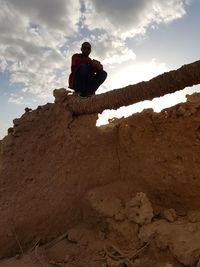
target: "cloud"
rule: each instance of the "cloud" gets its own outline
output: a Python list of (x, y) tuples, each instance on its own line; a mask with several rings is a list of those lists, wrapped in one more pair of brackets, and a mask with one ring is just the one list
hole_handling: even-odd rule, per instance
[(33, 0), (35, 1), (29, 0), (6, 0), (7, 6), (13, 11), (14, 9), (17, 14), (23, 14), (29, 21), (41, 25), (45, 25), (46, 28), (65, 32), (70, 33), (72, 31), (76, 31), (77, 25), (76, 25), (79, 19), (79, 12), (80, 8), (79, 1), (68, 0), (67, 2), (64, 0)]
[(120, 64), (128, 60), (135, 60), (136, 56), (134, 52), (130, 49), (127, 46), (124, 40), (108, 34), (107, 33), (103, 33), (96, 36), (91, 35), (91, 40), (90, 42), (92, 46), (92, 51), (94, 46), (94, 50), (91, 55), (92, 57), (97, 58), (101, 60), (103, 64), (109, 65)]
[[(0, 72), (7, 70), (10, 74), (10, 83), (13, 84), (17, 83), (21, 84), (22, 90), (34, 94), (44, 96), (46, 91), (46, 96), (56, 85), (60, 85), (64, 80), (64, 68), (66, 68), (66, 57), (68, 54), (63, 48), (69, 37), (75, 35), (78, 31), (78, 25), (80, 14), (80, 6), (79, 1), (67, 0), (69, 1), (61, 0), (56, 1), (50, 0), (37, 0), (33, 1), (29, 0), (0, 0), (1, 9), (0, 10), (0, 51), (1, 55), (0, 62)], [(10, 100), (13, 102), (13, 95)]]
[(138, 34), (144, 34), (147, 28), (153, 24), (167, 23), (181, 17), (185, 14), (185, 5), (190, 2), (187, 0), (171, 0), (167, 1), (159, 0), (125, 0), (121, 1), (111, 0), (104, 0), (100, 1), (96, 0), (85, 0), (85, 23), (90, 29), (94, 29), (98, 28), (105, 29), (105, 31), (110, 32), (114, 35), (125, 39), (128, 37), (134, 36)]
[(24, 104), (24, 98), (22, 96), (18, 96), (18, 95), (12, 93), (9, 98), (8, 102), (13, 103), (19, 105)]
[(5, 57), (1, 56), (0, 59), (0, 72), (4, 72), (6, 69), (8, 65), (6, 60)]
[(118, 65), (128, 61), (130, 65), (136, 59), (136, 55), (132, 49), (127, 46), (127, 39), (139, 37), (143, 36), (144, 40), (148, 28), (158, 27), (159, 24), (164, 23), (169, 23), (172, 21), (182, 17), (186, 13), (185, 8), (191, 2), (188, 0), (171, 0), (167, 1), (155, 0), (150, 1), (148, 0), (126, 0), (122, 1), (118, 0), (104, 0), (100, 1), (96, 0), (86, 0), (84, 1), (83, 21), (82, 19), (83, 24), (91, 33), (89, 39), (96, 50), (92, 54), (92, 56), (102, 59), (103, 64), (117, 68)]
[[(167, 1), (151, 0), (101, 0), (56, 0), (0, 0), (1, 9), (0, 10), (0, 52), (1, 56), (0, 61), (0, 71), (3, 72), (7, 70), (10, 75), (10, 83), (21, 85), (21, 92), (32, 94), (38, 97), (48, 97), (54, 88), (67, 87), (67, 77), (70, 71), (70, 58), (73, 53), (79, 51), (81, 42), (87, 38), (92, 44), (94, 50), (91, 56), (101, 60), (106, 67), (113, 69), (119, 65), (127, 62), (131, 63), (135, 60), (136, 56), (133, 50), (127, 46), (127, 39), (138, 35), (144, 35), (148, 27), (162, 23), (167, 23), (185, 15), (185, 5), (190, 3), (188, 0), (171, 0)], [(19, 98), (12, 96), (9, 100), (14, 101)]]

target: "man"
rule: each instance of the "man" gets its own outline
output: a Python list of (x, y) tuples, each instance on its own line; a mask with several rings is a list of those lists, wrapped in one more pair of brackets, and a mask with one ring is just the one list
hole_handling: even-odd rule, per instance
[(93, 95), (99, 87), (105, 80), (107, 76), (107, 74), (103, 69), (103, 68), (102, 64), (98, 61), (94, 59), (92, 60), (89, 56), (91, 52), (91, 44), (88, 42), (84, 42), (81, 47), (81, 52), (83, 53), (77, 53), (72, 56), (71, 69), (71, 73), (69, 76), (69, 88), (73, 89), (79, 95), (83, 97), (85, 97)]

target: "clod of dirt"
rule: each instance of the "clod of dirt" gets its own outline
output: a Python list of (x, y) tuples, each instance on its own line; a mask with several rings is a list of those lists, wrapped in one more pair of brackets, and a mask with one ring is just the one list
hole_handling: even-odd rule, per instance
[(90, 204), (92, 209), (96, 211), (99, 215), (106, 217), (122, 216), (122, 209), (123, 211), (122, 203), (120, 199), (115, 198), (112, 196), (107, 195), (107, 193), (99, 190), (99, 191), (93, 190), (95, 191), (90, 191), (87, 195), (87, 200), (88, 200)]
[(68, 233), (68, 240), (75, 243), (79, 245), (85, 246), (94, 241), (94, 233), (92, 232), (88, 229), (81, 225), (76, 227), (75, 227), (69, 230)]
[(198, 93), (193, 93), (192, 95), (186, 94), (186, 96), (187, 102), (192, 103), (200, 103), (200, 94)]
[(129, 220), (138, 224), (142, 225), (151, 223), (151, 221), (153, 217), (153, 209), (150, 202), (145, 194), (141, 192), (142, 193), (137, 193), (136, 197), (132, 198), (129, 202), (126, 203), (126, 214)]
[(171, 208), (172, 209), (165, 209), (163, 212), (163, 216), (166, 220), (170, 222), (174, 222), (177, 218), (177, 215), (175, 210)]
[(200, 223), (192, 224), (186, 221), (182, 220), (172, 223), (167, 222), (163, 220), (158, 220), (148, 225), (141, 227), (139, 235), (140, 239), (144, 242), (149, 242), (154, 239), (158, 248), (162, 250), (169, 249), (176, 259), (181, 263), (187, 266), (192, 266), (198, 262), (200, 255)]
[(192, 211), (188, 211), (188, 215), (187, 216), (189, 221), (192, 222), (200, 222), (200, 211), (196, 210), (190, 210)]

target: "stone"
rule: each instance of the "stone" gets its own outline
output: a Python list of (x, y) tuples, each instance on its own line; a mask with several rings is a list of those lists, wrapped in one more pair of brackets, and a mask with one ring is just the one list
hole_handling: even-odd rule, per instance
[(68, 93), (71, 91), (69, 91), (64, 88), (59, 88), (61, 89), (54, 89), (53, 94), (55, 98), (55, 103), (61, 103), (65, 101), (68, 96)]
[(141, 192), (142, 193), (137, 193), (135, 197), (130, 200), (130, 201), (126, 203), (126, 208), (125, 206), (126, 212), (126, 214), (129, 220), (138, 224), (142, 225), (151, 223), (151, 221), (153, 217), (153, 209), (149, 200), (145, 194)]
[(32, 109), (27, 107), (25, 108), (25, 112), (29, 112), (33, 110)]
[(184, 220), (174, 223), (170, 223), (164, 220), (158, 220), (151, 224), (141, 227), (139, 234), (139, 238), (144, 242), (150, 242), (151, 238), (153, 237), (155, 241), (158, 248), (165, 249), (169, 249), (174, 257), (181, 263), (187, 266), (193, 266), (198, 260), (200, 256), (200, 223), (197, 223), (195, 232), (195, 227), (193, 232), (189, 231), (191, 224)]
[(199, 103), (200, 105), (200, 93), (194, 93), (191, 95), (186, 94), (186, 96), (187, 102), (192, 103)]
[(171, 208), (172, 209), (168, 209), (164, 210), (163, 215), (163, 216), (166, 220), (170, 222), (174, 222), (177, 218), (177, 215), (175, 210)]
[(89, 202), (92, 209), (100, 215), (102, 216), (111, 218), (112, 217), (116, 217), (120, 219), (123, 219), (123, 209), (122, 202), (120, 199), (113, 196), (109, 196), (106, 194), (96, 190), (91, 190), (87, 195), (87, 199)]
[(19, 126), (20, 122), (20, 119), (14, 119), (13, 122), (14, 126)]
[(93, 241), (94, 237), (92, 232), (83, 226), (81, 225), (79, 225), (69, 230), (68, 233), (67, 238), (68, 236), (68, 240), (79, 245), (83, 246), (87, 246), (89, 242)]
[(200, 222), (200, 211), (198, 210), (192, 210), (188, 212), (187, 216), (189, 221), (194, 223), (195, 222)]

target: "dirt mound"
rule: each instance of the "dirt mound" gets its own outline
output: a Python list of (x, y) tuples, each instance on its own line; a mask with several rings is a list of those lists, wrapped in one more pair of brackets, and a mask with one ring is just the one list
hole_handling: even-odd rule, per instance
[(67, 107), (68, 97), (64, 90), (57, 93), (55, 103), (39, 107), (34, 111), (27, 109), (23, 117), (14, 120), (14, 127), (8, 130), (8, 135), (0, 142), (0, 209), (1, 213), (0, 228), (0, 254), (2, 258), (16, 254), (23, 255), (23, 259), (13, 259), (0, 261), (0, 267), (65, 266), (114, 266), (154, 266), (163, 267), (196, 266), (200, 256), (200, 214), (200, 198), (199, 194), (200, 184), (199, 154), (200, 150), (200, 98), (198, 94), (188, 97), (188, 101), (157, 113), (149, 109), (125, 119), (114, 120), (108, 126), (96, 127), (97, 114), (74, 116)]
[[(127, 201), (123, 201), (118, 194), (111, 191), (110, 185), (96, 188), (86, 194), (83, 199), (83, 221), (79, 224), (69, 229), (63, 234), (45, 245), (40, 245), (40, 239), (36, 240), (25, 254), (17, 254), (14, 258), (0, 262), (0, 267), (37, 267), (41, 266), (48, 267), (53, 266), (80, 267), (84, 266), (93, 267), (100, 267), (104, 266), (113, 267), (123, 267), (130, 266), (147, 267), (151, 266), (164, 267), (197, 266), (200, 255), (200, 222), (199, 218), (194, 220), (194, 214), (180, 215), (173, 209), (164, 209), (160, 207), (159, 211), (153, 208), (147, 196), (143, 193), (138, 193), (133, 197)], [(112, 187), (116, 189), (120, 185), (112, 184)], [(108, 196), (108, 191), (113, 194)], [(19, 242), (19, 249), (21, 247)]]

